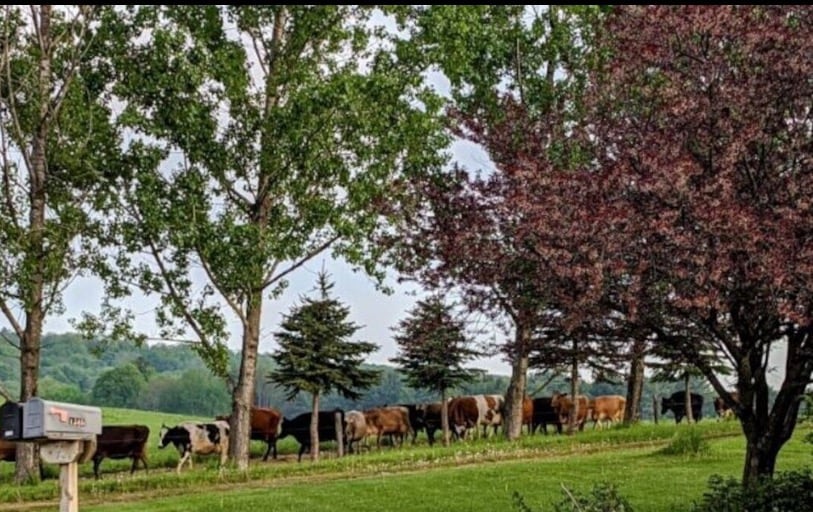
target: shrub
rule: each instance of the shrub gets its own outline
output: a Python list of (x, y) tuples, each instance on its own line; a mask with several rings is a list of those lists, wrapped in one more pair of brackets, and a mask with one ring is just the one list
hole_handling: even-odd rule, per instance
[(759, 480), (755, 485), (747, 488), (743, 487), (741, 481), (731, 478), (725, 479), (717, 474), (709, 478), (709, 490), (705, 492), (701, 501), (693, 504), (692, 512), (793, 512), (813, 509), (813, 475), (810, 468), (801, 470), (779, 473), (772, 478), (767, 477)]
[(688, 455), (692, 456), (706, 454), (710, 448), (708, 443), (697, 429), (691, 428), (679, 429), (674, 436), (670, 443), (660, 450), (660, 453), (666, 455)]
[[(633, 509), (627, 500), (619, 494), (617, 489), (613, 484), (606, 482), (600, 482), (593, 485), (590, 493), (584, 494), (568, 490), (563, 484), (563, 500), (554, 505), (554, 512), (631, 512)], [(513, 495), (513, 501), (515, 509), (520, 512), (534, 512), (526, 503), (522, 495), (515, 491)]]

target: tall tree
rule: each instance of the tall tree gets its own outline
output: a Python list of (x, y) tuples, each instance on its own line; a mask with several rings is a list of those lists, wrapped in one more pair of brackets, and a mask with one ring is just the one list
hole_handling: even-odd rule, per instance
[(414, 388), (430, 390), (439, 393), (441, 402), (441, 421), (444, 445), (448, 445), (450, 441), (447, 395), (448, 390), (473, 379), (479, 372), (465, 369), (462, 364), (480, 355), (478, 351), (471, 349), (462, 322), (454, 318), (451, 306), (445, 304), (440, 296), (436, 295), (424, 300), (420, 300), (397, 326), (395, 340), (399, 347), (399, 354), (390, 360), (400, 367), (410, 385)]
[(362, 368), (365, 356), (379, 348), (374, 343), (351, 341), (352, 336), (362, 327), (348, 320), (349, 309), (329, 295), (334, 284), (328, 280), (328, 276), (323, 270), (318, 277), (319, 298), (306, 298), (285, 317), (281, 325), (281, 330), (274, 334), (280, 347), (271, 355), (278, 366), (268, 374), (269, 380), (278, 384), (287, 391), (287, 397), (290, 401), (303, 391), (312, 394), (312, 414), (310, 427), (311, 449), (311, 460), (316, 461), (319, 456), (318, 417), (320, 397), (333, 390), (342, 396), (354, 400), (360, 398), (362, 391), (375, 384), (379, 377), (379, 372)]
[[(813, 104), (813, 9), (807, 6), (615, 7), (606, 35), (610, 57), (604, 72), (593, 81), (591, 95), (599, 109), (591, 136), (603, 146), (598, 165), (586, 174), (600, 194), (572, 198), (599, 214), (588, 219), (606, 228), (603, 253), (608, 265), (629, 277), (628, 297), (642, 317), (654, 303), (674, 329), (653, 325), (659, 345), (671, 347), (697, 366), (740, 419), (747, 442), (743, 478), (745, 486), (773, 473), (778, 452), (794, 431), (800, 400), (813, 372), (813, 292), (809, 285), (813, 277), (813, 217), (808, 192), (813, 184), (813, 133), (810, 120)], [(767, 377), (770, 350), (781, 343), (785, 345), (784, 379), (774, 402), (770, 404)], [(732, 368), (740, 401), (736, 402), (703, 356), (709, 345), (723, 355), (726, 365)]]
[[(123, 13), (122, 25), (129, 29), (126, 59), (119, 60), (117, 90), (125, 106), (120, 120), (134, 132), (134, 145), (142, 150), (146, 165), (131, 181), (122, 184), (121, 236), (129, 254), (148, 254), (148, 259), (134, 259), (126, 279), (162, 299), (157, 315), (163, 338), (191, 340), (213, 370), (227, 380), (233, 395), (231, 456), (241, 470), (247, 468), (249, 452), (249, 409), (252, 404), (264, 303), (283, 294), (289, 276), (307, 262), (328, 251), (380, 279), (384, 273), (377, 263), (381, 247), (369, 242), (372, 234), (387, 225), (381, 208), (398, 200), (397, 180), (414, 172), (423, 172), (442, 164), (446, 139), (436, 118), (438, 104), (422, 84), (419, 72), (396, 59), (386, 32), (372, 20), (372, 6), (211, 6), (140, 6)], [(239, 325), (242, 357), (236, 376), (227, 372), (228, 323)]]
[[(105, 63), (107, 57), (100, 53), (96, 38), (101, 30), (99, 20), (106, 7), (33, 5), (27, 7), (7, 5), (0, 10), (0, 267), (0, 310), (15, 336), (4, 340), (19, 350), (21, 373), (19, 400), (24, 401), (38, 394), (41, 343), (43, 324), (49, 315), (64, 313), (62, 293), (71, 280), (92, 270), (100, 250), (95, 241), (101, 231), (102, 219), (96, 213), (103, 207), (105, 194), (111, 190), (111, 178), (120, 168), (118, 133), (111, 127)], [(18, 446), (15, 479), (19, 481), (38, 479), (35, 445), (21, 442)]]
[[(567, 166), (571, 157), (561, 144), (580, 111), (578, 107), (594, 20), (599, 12), (598, 8), (550, 6), (542, 8), (515, 5), (507, 6), (436, 6), (415, 8), (406, 19), (412, 20), (413, 36), (405, 45), (404, 52), (440, 69), (450, 82), (449, 124), (453, 135), (484, 147), (494, 165), (480, 171), (458, 169), (417, 189), (416, 196), (432, 211), (423, 217), (410, 211), (399, 242), (415, 259), (398, 254), (401, 270), (432, 286), (459, 287), (469, 307), (486, 312), (504, 329), (507, 339), (501, 348), (512, 368), (512, 376), (506, 395), (506, 436), (512, 439), (520, 435), (522, 410), (534, 330), (548, 317), (545, 311), (553, 306), (547, 276), (550, 267), (538, 264), (533, 244), (521, 233), (525, 223), (515, 203), (522, 183), (510, 176), (528, 138), (533, 139), (535, 154), (549, 165)], [(512, 128), (505, 119), (520, 109), (527, 118), (526, 130)]]

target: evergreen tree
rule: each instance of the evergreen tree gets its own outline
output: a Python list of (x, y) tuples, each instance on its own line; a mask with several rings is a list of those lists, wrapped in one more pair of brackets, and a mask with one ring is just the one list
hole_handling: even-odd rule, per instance
[(453, 318), (450, 306), (445, 304), (439, 296), (434, 296), (426, 300), (419, 301), (406, 318), (399, 323), (395, 339), (400, 348), (399, 355), (390, 360), (398, 365), (406, 376), (407, 381), (412, 387), (431, 390), (439, 393), (441, 398), (441, 418), (444, 446), (449, 444), (448, 406), (446, 398), (447, 390), (471, 380), (480, 373), (474, 370), (466, 369), (461, 365), (480, 354), (476, 351), (470, 348), (461, 322)]
[(318, 426), (319, 398), (328, 392), (334, 391), (346, 398), (355, 400), (361, 397), (360, 391), (375, 385), (379, 377), (379, 372), (361, 368), (365, 355), (377, 350), (378, 346), (372, 343), (351, 341), (351, 337), (362, 327), (348, 320), (349, 309), (329, 294), (334, 285), (324, 270), (318, 275), (318, 289), (320, 294), (318, 298), (303, 298), (301, 304), (293, 308), (290, 314), (285, 317), (281, 325), (282, 330), (274, 334), (280, 348), (271, 355), (278, 367), (268, 374), (268, 379), (286, 390), (288, 401), (294, 398), (302, 391), (312, 395), (312, 418), (310, 428), (312, 461), (318, 460), (319, 449)]

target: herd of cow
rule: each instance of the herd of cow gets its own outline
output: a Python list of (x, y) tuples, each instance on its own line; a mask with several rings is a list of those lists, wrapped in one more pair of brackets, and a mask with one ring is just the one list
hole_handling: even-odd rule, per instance
[[(380, 407), (362, 411), (321, 411), (318, 418), (319, 442), (337, 441), (336, 419), (338, 415), (345, 446), (350, 453), (360, 452), (373, 437), (379, 449), (385, 435), (393, 445), (402, 445), (409, 435), (414, 444), (418, 433), (424, 431), (431, 446), (435, 440), (435, 433), (441, 429), (441, 403), (405, 404)], [(221, 467), (227, 460), (229, 442), (229, 416), (219, 416), (211, 423), (185, 422), (172, 427), (162, 426), (159, 435), (159, 449), (171, 444), (179, 451), (180, 459), (176, 469), (178, 474), (186, 461), (192, 468), (192, 454), (219, 454)], [(503, 423), (504, 396), (500, 395), (472, 395), (452, 398), (448, 400), (448, 415), (451, 434), (455, 439), (464, 439), (468, 436), (488, 436), (491, 429), (495, 434)], [(304, 413), (289, 419), (273, 408), (252, 407), (250, 417), (250, 438), (268, 444), (262, 461), (277, 457), (276, 441), (290, 435), (300, 444), (298, 460), (310, 449), (310, 431), (311, 413)], [(147, 469), (147, 442), (150, 431), (146, 425), (105, 425), (97, 438), (96, 451), (92, 459), (95, 478), (99, 479), (99, 467), (104, 458), (132, 460), (131, 473), (135, 472), (139, 462)], [(569, 395), (555, 393), (552, 397), (524, 398), (521, 424), (532, 435), (541, 427), (546, 435), (548, 425), (554, 426), (561, 435), (563, 425), (567, 424), (575, 406)], [(600, 428), (622, 421), (627, 400), (618, 394), (591, 398), (579, 394), (575, 414), (575, 425), (582, 431), (588, 420), (593, 421), (593, 428)], [(671, 410), (678, 424), (685, 415), (685, 393), (679, 392), (662, 399), (662, 415)], [(0, 440), (0, 461), (14, 461), (15, 444)], [(691, 393), (691, 408), (695, 421), (702, 418), (703, 396)], [(715, 410), (720, 418), (729, 418), (732, 412), (719, 397), (715, 401)]]

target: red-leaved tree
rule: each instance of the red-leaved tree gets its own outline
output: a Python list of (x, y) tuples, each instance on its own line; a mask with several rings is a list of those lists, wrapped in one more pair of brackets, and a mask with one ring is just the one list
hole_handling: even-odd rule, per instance
[[(572, 177), (592, 181), (594, 194), (574, 197), (591, 214), (585, 226), (604, 233), (601, 268), (624, 284), (624, 300), (639, 319), (649, 320), (660, 344), (669, 346), (695, 363), (740, 419), (747, 442), (743, 480), (746, 485), (773, 473), (778, 452), (794, 431), (800, 400), (813, 372), (813, 209), (810, 197), (813, 181), (813, 9), (805, 6), (632, 6), (615, 8), (606, 31), (609, 57), (604, 73), (596, 76), (591, 93), (600, 114), (593, 119), (593, 138), (601, 147), (596, 167)], [(769, 403), (768, 363), (772, 347), (785, 346), (784, 378), (773, 403)], [(724, 362), (732, 368), (740, 401), (735, 402), (704, 355), (710, 350), (724, 355)]]

